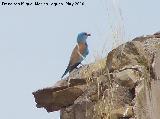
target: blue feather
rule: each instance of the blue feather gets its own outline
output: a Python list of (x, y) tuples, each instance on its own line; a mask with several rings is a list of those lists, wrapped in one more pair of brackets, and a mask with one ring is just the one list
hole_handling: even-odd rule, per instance
[(85, 58), (87, 58), (85, 57), (89, 54), (88, 45), (86, 41), (87, 37), (91, 35), (89, 34), (86, 33), (86, 32), (82, 32), (78, 34), (77, 39), (77, 43), (83, 43), (87, 46), (86, 47), (83, 54), (80, 54), (84, 57), (80, 57), (81, 58), (77, 61), (78, 62), (72, 65), (73, 66), (68, 65), (68, 66), (61, 78), (62, 78), (69, 72), (73, 71), (73, 69), (77, 67), (84, 59)]

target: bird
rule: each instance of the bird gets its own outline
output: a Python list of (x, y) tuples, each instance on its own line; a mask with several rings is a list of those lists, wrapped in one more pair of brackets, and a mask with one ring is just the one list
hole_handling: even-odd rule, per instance
[(76, 68), (77, 68), (78, 65), (81, 64), (81, 63), (86, 57), (89, 53), (88, 45), (86, 40), (88, 36), (91, 36), (91, 34), (84, 32), (82, 32), (78, 34), (77, 39), (77, 44), (74, 48), (71, 54), (69, 63), (64, 73), (61, 78), (62, 79), (69, 71), (69, 73), (71, 72)]

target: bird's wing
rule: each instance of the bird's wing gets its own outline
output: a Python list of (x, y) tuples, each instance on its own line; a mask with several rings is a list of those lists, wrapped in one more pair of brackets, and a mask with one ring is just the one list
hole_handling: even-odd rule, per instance
[(87, 46), (87, 45), (83, 43), (78, 43), (80, 44), (76, 45), (77, 46), (73, 49), (70, 59), (68, 66), (61, 78), (65, 77), (63, 76), (65, 75), (69, 72), (70, 72), (80, 64), (83, 59), (83, 57), (81, 55), (84, 53)]
[(73, 50), (70, 58), (69, 66), (72, 66), (77, 63), (81, 63), (81, 59), (83, 59), (81, 55), (79, 55), (84, 53), (87, 46), (83, 43), (80, 43), (77, 45), (76, 46)]

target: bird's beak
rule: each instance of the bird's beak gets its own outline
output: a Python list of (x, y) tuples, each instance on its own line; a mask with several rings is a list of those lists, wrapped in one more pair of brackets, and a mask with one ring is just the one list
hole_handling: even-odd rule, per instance
[(91, 36), (91, 34), (87, 34), (87, 36)]

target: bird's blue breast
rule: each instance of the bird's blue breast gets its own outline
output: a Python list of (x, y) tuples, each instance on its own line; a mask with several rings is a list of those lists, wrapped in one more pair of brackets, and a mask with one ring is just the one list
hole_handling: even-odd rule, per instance
[(88, 47), (87, 46), (83, 54), (82, 54), (85, 58), (89, 53)]

